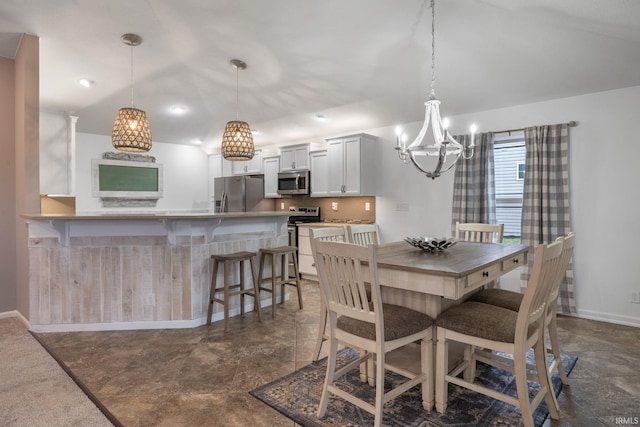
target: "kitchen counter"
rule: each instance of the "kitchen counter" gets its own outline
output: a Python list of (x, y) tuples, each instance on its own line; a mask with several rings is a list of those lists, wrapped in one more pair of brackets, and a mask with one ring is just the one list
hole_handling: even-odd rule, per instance
[(288, 217), (291, 212), (279, 211), (237, 212), (217, 213), (194, 211), (159, 211), (157, 212), (127, 212), (105, 213), (87, 213), (65, 214), (56, 214), (22, 215), (23, 218), (33, 220), (56, 220), (67, 219), (80, 220), (131, 219), (135, 220), (142, 219), (210, 219), (265, 217), (275, 217), (279, 216)]
[[(199, 212), (106, 213), (55, 215), (23, 215), (28, 227), (28, 246), (30, 268), (29, 283), (30, 302), (29, 319), (31, 330), (41, 332), (159, 328), (190, 328), (205, 324), (208, 305), (211, 268), (210, 255), (243, 251), (257, 252), (261, 248), (288, 245), (287, 223), (289, 212), (215, 213)], [(231, 315), (240, 314), (239, 298), (232, 301)], [(215, 304), (213, 320), (222, 319), (221, 305)], [(248, 297), (246, 311), (252, 311), (253, 300)], [(251, 274), (247, 265), (247, 278)]]

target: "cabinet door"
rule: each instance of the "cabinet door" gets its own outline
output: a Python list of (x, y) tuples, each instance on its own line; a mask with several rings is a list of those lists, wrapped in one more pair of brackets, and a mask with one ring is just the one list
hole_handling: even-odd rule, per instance
[(329, 195), (343, 195), (343, 191), (344, 159), (344, 149), (343, 140), (334, 140), (328, 141), (327, 150), (327, 156), (328, 188)]
[(310, 242), (309, 227), (298, 227), (298, 256), (299, 270), (300, 274), (316, 276), (318, 274), (314, 264), (313, 259)]
[(280, 196), (277, 191), (277, 179), (278, 173), (280, 169), (280, 157), (266, 157), (263, 162), (264, 176), (264, 188), (265, 198), (279, 198)]
[(311, 192), (310, 196), (315, 196), (317, 197), (329, 195), (329, 182), (328, 163), (327, 150), (319, 151), (310, 153)]
[(294, 168), (298, 170), (309, 170), (309, 146), (303, 146), (294, 148)]
[(247, 161), (232, 161), (232, 175), (258, 174), (263, 173), (262, 156), (261, 150), (256, 150), (252, 159)]
[(303, 145), (286, 147), (280, 148), (280, 159), (281, 171), (304, 170), (309, 170), (309, 147), (308, 143)]
[(281, 171), (287, 171), (292, 170), (295, 163), (294, 150), (290, 148), (285, 149), (281, 149), (280, 154), (280, 163)]
[(346, 138), (343, 143), (344, 149), (344, 182), (343, 193), (346, 195), (357, 195), (361, 194), (361, 170), (362, 166), (361, 161), (361, 139), (358, 137), (354, 137), (350, 138)]

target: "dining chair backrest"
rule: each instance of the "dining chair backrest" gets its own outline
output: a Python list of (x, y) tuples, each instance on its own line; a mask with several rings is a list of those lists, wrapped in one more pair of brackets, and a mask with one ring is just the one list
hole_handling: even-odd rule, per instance
[(348, 240), (347, 231), (346, 227), (342, 226), (337, 226), (335, 227), (318, 227), (310, 229), (310, 238), (312, 242), (312, 246), (314, 240), (328, 241), (347, 242)]
[[(365, 286), (365, 283), (377, 283), (377, 270), (376, 245), (371, 245), (366, 247), (355, 244), (316, 240), (314, 244), (314, 251), (320, 286), (323, 291), (328, 310), (336, 316), (344, 316), (380, 326), (382, 317), (382, 305), (379, 286)], [(384, 334), (378, 338), (384, 341)], [(382, 332), (378, 327), (376, 332)]]
[(367, 246), (370, 244), (380, 244), (379, 232), (377, 224), (359, 224), (357, 225), (347, 225), (348, 242), (363, 246)]
[(561, 258), (553, 285), (549, 295), (549, 304), (555, 309), (561, 285), (565, 276), (568, 267), (571, 261), (575, 244), (575, 232), (571, 232), (565, 237), (560, 237), (556, 240), (563, 240), (563, 248)]
[(561, 237), (554, 242), (547, 245), (542, 244), (538, 245), (535, 252), (533, 266), (530, 273), (530, 277), (527, 286), (518, 314), (516, 329), (516, 345), (519, 339), (526, 341), (529, 337), (530, 333), (534, 331), (541, 331), (544, 326), (546, 309), (550, 294), (555, 283), (562, 260), (563, 238)]
[(490, 243), (503, 243), (504, 224), (465, 223), (456, 222), (455, 239), (462, 241)]

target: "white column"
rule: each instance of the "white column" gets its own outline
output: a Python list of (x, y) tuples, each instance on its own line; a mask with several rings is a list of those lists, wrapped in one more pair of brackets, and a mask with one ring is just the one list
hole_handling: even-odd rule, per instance
[(67, 155), (68, 161), (68, 170), (67, 175), (68, 179), (67, 188), (67, 193), (70, 195), (75, 195), (76, 179), (76, 124), (79, 117), (70, 115), (68, 117), (68, 151)]

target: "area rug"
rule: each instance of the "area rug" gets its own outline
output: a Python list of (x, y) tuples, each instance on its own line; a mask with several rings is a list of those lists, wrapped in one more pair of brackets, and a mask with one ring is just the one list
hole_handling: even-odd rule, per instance
[[(331, 397), (326, 415), (321, 419), (317, 418), (316, 413), (326, 371), (326, 358), (310, 364), (288, 375), (250, 391), (250, 394), (304, 427), (342, 426), (358, 426), (373, 425), (374, 417), (367, 412), (339, 398)], [(454, 385), (450, 383), (448, 406), (445, 414), (440, 415), (436, 411), (426, 412), (422, 408), (420, 387), (415, 387), (385, 405), (384, 412), (383, 425), (428, 427), (433, 426), (513, 426), (522, 423), (519, 409), (497, 400)], [(489, 387), (516, 396), (515, 377), (509, 372), (477, 362), (477, 382)], [(373, 403), (374, 397), (374, 388), (360, 381), (357, 368), (342, 378), (341, 386), (350, 392)], [(359, 356), (357, 352), (348, 348), (339, 351), (338, 365), (342, 366)], [(548, 411), (543, 401), (534, 414), (535, 426), (541, 426), (548, 415)], [(403, 380), (399, 375), (388, 372), (385, 377), (385, 390)], [(562, 355), (563, 364), (567, 373), (571, 372), (578, 358)], [(553, 377), (554, 392), (558, 395), (562, 387), (562, 383), (557, 373)], [(534, 383), (530, 383), (532, 389), (538, 386)]]

